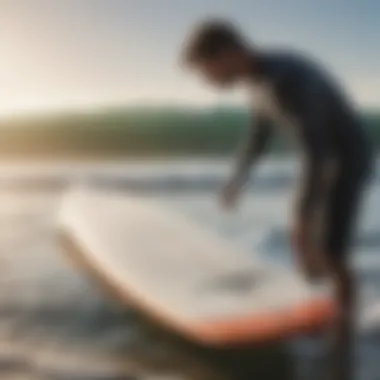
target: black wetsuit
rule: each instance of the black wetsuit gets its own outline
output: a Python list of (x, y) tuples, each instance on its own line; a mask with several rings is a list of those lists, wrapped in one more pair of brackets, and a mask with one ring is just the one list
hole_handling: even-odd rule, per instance
[[(348, 251), (348, 245), (352, 236), (356, 213), (361, 196), (371, 172), (373, 160), (373, 148), (357, 112), (345, 95), (332, 79), (318, 65), (298, 55), (280, 52), (263, 54), (252, 72), (252, 90), (256, 96), (254, 113), (256, 120), (244, 142), (245, 146), (239, 161), (238, 174), (245, 176), (253, 159), (259, 156), (266, 146), (274, 124), (287, 128), (294, 133), (304, 154), (304, 169), (301, 188), (297, 201), (297, 216), (309, 222), (315, 215), (315, 211), (320, 208), (320, 201), (323, 200), (325, 209), (324, 236), (323, 245), (328, 254), (343, 255)], [(326, 171), (332, 162), (336, 164), (334, 174), (329, 182), (325, 181)]]

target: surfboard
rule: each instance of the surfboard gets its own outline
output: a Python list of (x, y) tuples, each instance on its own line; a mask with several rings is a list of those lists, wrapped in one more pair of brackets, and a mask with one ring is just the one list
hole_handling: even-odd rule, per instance
[(156, 201), (124, 193), (114, 193), (99, 189), (82, 188), (69, 190), (63, 197), (58, 214), (57, 227), (60, 241), (66, 254), (84, 270), (106, 288), (120, 301), (145, 313), (166, 327), (198, 343), (213, 346), (227, 346), (259, 343), (281, 340), (299, 334), (311, 332), (330, 323), (334, 315), (334, 307), (326, 287), (311, 287), (295, 272), (259, 261), (230, 242), (198, 225), (187, 217)]

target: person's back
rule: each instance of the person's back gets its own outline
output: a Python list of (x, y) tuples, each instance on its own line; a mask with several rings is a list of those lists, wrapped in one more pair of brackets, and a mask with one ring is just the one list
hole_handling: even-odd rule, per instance
[[(337, 339), (335, 348), (336, 379), (348, 379), (350, 372), (351, 336), (353, 327), (354, 281), (347, 262), (347, 257), (350, 251), (357, 213), (364, 189), (371, 172), (373, 160), (373, 152), (369, 137), (352, 102), (338, 85), (320, 65), (298, 54), (290, 52), (264, 52), (249, 45), (231, 25), (221, 22), (210, 22), (201, 26), (187, 45), (186, 61), (213, 83), (223, 87), (243, 81), (249, 85), (254, 96), (253, 122), (244, 141), (244, 146), (234, 175), (224, 190), (222, 199), (225, 205), (232, 205), (249, 174), (250, 165), (262, 155), (272, 134), (273, 126), (286, 128), (297, 137), (303, 154), (302, 161), (304, 168), (303, 179), (295, 210), (295, 225), (293, 229), (294, 248), (305, 271), (310, 277), (326, 275), (333, 281), (338, 308)], [(321, 204), (324, 206), (323, 234), (319, 236), (319, 242), (314, 241), (316, 215), (320, 213)], [(332, 161), (335, 169), (330, 172)]]
[[(326, 127), (326, 138), (331, 146), (331, 153), (348, 160), (355, 158), (355, 162), (362, 155), (367, 155), (372, 149), (368, 134), (363, 126), (355, 106), (338, 84), (322, 67), (314, 61), (292, 51), (272, 51), (260, 53), (260, 70), (252, 75), (252, 91), (265, 101), (260, 110), (260, 104), (253, 105), (257, 113), (263, 112), (276, 123), (282, 126), (288, 126), (296, 131), (298, 119), (303, 117), (304, 108), (307, 101), (318, 104), (318, 109), (325, 119), (323, 124), (319, 128)], [(308, 117), (322, 118), (322, 115), (315, 114)]]

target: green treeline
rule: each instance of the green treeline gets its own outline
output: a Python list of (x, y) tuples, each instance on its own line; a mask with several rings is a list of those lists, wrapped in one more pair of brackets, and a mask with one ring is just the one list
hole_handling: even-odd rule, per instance
[[(8, 118), (0, 121), (0, 155), (5, 156), (69, 156), (123, 155), (134, 156), (159, 155), (183, 155), (198, 154), (221, 155), (227, 154), (234, 149), (244, 129), (250, 121), (249, 114), (243, 110), (230, 108), (222, 108), (210, 110), (136, 108), (134, 109), (114, 109), (95, 113), (71, 113), (18, 118)], [(376, 142), (380, 147), (380, 114), (368, 112), (362, 117)], [(273, 151), (278, 152), (286, 151), (292, 146), (286, 141), (280, 137), (273, 142)]]

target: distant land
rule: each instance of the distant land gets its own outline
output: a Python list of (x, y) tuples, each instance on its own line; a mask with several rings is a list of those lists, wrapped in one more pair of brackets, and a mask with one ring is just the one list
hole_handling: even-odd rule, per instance
[[(126, 156), (130, 157), (153, 156), (180, 156), (199, 155), (222, 156), (230, 154), (235, 148), (244, 130), (250, 121), (250, 115), (245, 109), (230, 107), (220, 107), (209, 109), (194, 109), (183, 107), (133, 107), (123, 108), (119, 107), (90, 112), (71, 112), (12, 117), (7, 117), (0, 120), (0, 154), (3, 158), (18, 157), (53, 157), (57, 158), (71, 156), (84, 157), (89, 156), (93, 157)], [(365, 111), (363, 115), (363, 121), (375, 140), (377, 146), (380, 147), (380, 111)], [(279, 135), (272, 144), (272, 153), (283, 154), (291, 151), (293, 144)]]

